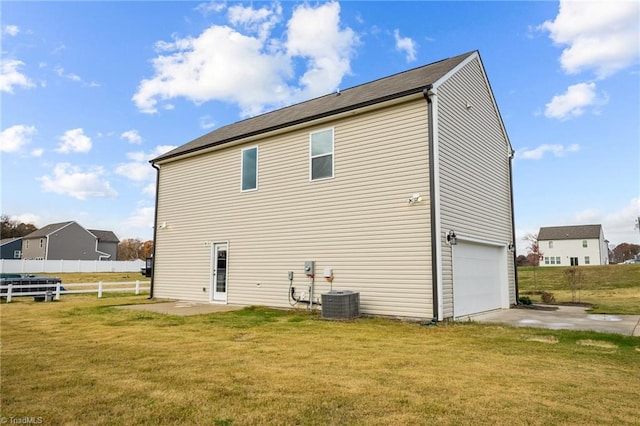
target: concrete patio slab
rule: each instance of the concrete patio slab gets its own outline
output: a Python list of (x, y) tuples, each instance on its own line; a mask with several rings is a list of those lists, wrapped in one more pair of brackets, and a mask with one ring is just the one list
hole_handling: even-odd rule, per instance
[(224, 312), (243, 309), (244, 306), (231, 305), (225, 304), (210, 304), (180, 301), (166, 301), (168, 302), (153, 303), (134, 305), (129, 305), (119, 306), (120, 309), (147, 311), (172, 315), (185, 316), (207, 314), (219, 312)]
[(640, 315), (625, 315), (591, 314), (586, 312), (586, 308), (574, 306), (534, 306), (530, 308), (514, 308), (506, 310), (499, 310), (482, 313), (469, 317), (473, 321), (484, 323), (504, 323), (519, 327), (532, 327), (552, 329), (587, 330), (620, 334), (630, 336), (640, 336)]

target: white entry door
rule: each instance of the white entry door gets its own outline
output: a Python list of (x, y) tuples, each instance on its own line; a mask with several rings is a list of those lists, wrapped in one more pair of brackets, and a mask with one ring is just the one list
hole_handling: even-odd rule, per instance
[(504, 248), (490, 245), (460, 241), (457, 245), (453, 246), (453, 293), (454, 304), (453, 309), (455, 318), (495, 309), (503, 308), (503, 297), (507, 283), (507, 275)]
[(212, 297), (212, 302), (225, 303), (227, 302), (227, 279), (228, 275), (227, 271), (228, 249), (228, 243), (214, 243), (212, 251), (212, 277), (211, 281), (212, 289), (211, 293)]

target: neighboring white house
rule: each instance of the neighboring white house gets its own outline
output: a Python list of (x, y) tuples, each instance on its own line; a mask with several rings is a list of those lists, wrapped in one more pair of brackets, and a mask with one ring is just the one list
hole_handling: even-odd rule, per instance
[(589, 265), (608, 265), (608, 242), (604, 237), (602, 226), (598, 225), (561, 226), (553, 227), (541, 227), (538, 234), (538, 247), (543, 256), (540, 266), (566, 266)]
[(511, 180), (512, 149), (477, 50), (225, 126), (152, 160), (158, 171), (152, 297), (200, 302), (289, 307), (295, 300), (314, 305), (321, 302), (321, 296), (332, 289), (358, 292), (361, 313), (428, 319), (458, 318), (493, 309), (508, 308), (517, 301)]

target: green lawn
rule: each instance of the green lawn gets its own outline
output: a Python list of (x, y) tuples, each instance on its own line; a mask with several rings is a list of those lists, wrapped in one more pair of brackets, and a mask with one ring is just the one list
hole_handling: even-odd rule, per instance
[(149, 303), (145, 296), (107, 296), (101, 300), (89, 295), (78, 295), (50, 303), (37, 303), (26, 297), (1, 306), (1, 416), (7, 424), (11, 419), (40, 418), (44, 424), (145, 425), (149, 424), (258, 425), (563, 425), (636, 425), (640, 414), (640, 338), (563, 330), (545, 330), (472, 323), (440, 324), (436, 326), (378, 318), (366, 318), (345, 322), (326, 321), (307, 311), (285, 311), (254, 307), (232, 312), (184, 317), (117, 309), (116, 304)]
[[(640, 314), (640, 264), (626, 265), (584, 266), (578, 267), (584, 276), (584, 283), (580, 291), (575, 294), (576, 301), (592, 304), (591, 311), (595, 313), (626, 314)], [(568, 268), (564, 267), (520, 267), (518, 270), (519, 292), (521, 296), (527, 295), (534, 302), (540, 302), (540, 293), (544, 291), (553, 293), (557, 303), (565, 303), (572, 302), (573, 298), (563, 272)]]

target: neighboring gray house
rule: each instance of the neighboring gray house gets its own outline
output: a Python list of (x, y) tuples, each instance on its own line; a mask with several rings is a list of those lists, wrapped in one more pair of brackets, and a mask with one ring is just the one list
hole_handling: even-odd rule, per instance
[(329, 289), (359, 292), (361, 313), (436, 320), (465, 317), (480, 312), (509, 307), (517, 301), (511, 174), (512, 149), (477, 50), (219, 128), (151, 161), (158, 170), (154, 267), (152, 297), (200, 302), (289, 307), (295, 298), (315, 305)]
[(115, 234), (111, 231), (89, 229), (88, 231), (96, 237), (98, 242), (97, 251), (108, 255), (108, 260), (117, 260), (118, 245), (120, 241)]
[(50, 224), (23, 237), (22, 248), (22, 259), (63, 260), (116, 260), (118, 240), (112, 231), (90, 231), (73, 221)]
[(547, 227), (541, 227), (538, 234), (538, 247), (543, 256), (539, 266), (567, 266), (590, 265), (608, 265), (608, 242), (605, 238), (601, 224), (592, 225), (565, 226)]
[(0, 259), (21, 259), (22, 241), (22, 237), (16, 238), (9, 238), (0, 240)]

